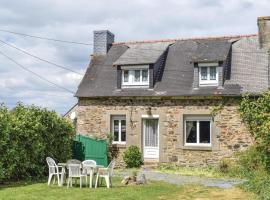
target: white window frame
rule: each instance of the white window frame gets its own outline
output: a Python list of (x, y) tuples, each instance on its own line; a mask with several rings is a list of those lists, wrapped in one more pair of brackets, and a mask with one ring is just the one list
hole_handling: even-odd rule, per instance
[[(184, 122), (184, 145), (187, 146), (196, 146), (207, 147), (211, 147), (212, 145), (212, 122), (211, 118), (207, 116), (203, 117), (197, 117), (193, 116), (195, 117), (185, 117)], [(209, 121), (210, 123), (210, 143), (202, 143), (198, 142), (200, 141), (200, 121)], [(187, 137), (186, 128), (186, 122), (188, 121), (196, 121), (196, 128), (197, 126), (196, 135), (197, 133), (196, 137), (197, 139), (196, 143), (187, 143), (186, 141)]]
[[(122, 86), (125, 87), (148, 87), (149, 85), (149, 66), (145, 65), (141, 66), (123, 66), (121, 67), (122, 71)], [(142, 81), (142, 71), (144, 70), (148, 70), (148, 76), (147, 81)], [(140, 70), (140, 82), (135, 82), (135, 70)], [(127, 71), (125, 70), (129, 71), (128, 76), (128, 82), (124, 82), (124, 71)]]
[(126, 144), (126, 141), (122, 141), (121, 130), (122, 126), (121, 128), (121, 120), (125, 120), (126, 122), (126, 140), (127, 138), (127, 125), (126, 116), (124, 115), (112, 115), (111, 118), (111, 131), (113, 135), (114, 138), (114, 120), (118, 120), (119, 122), (118, 127), (119, 125), (118, 134), (118, 139), (119, 137), (118, 141), (114, 141), (114, 140), (113, 138), (112, 144)]
[[(218, 86), (218, 63), (200, 63), (198, 64), (199, 68), (199, 85), (202, 86)], [(201, 75), (201, 68), (203, 67), (207, 67), (207, 80), (202, 80)], [(210, 77), (210, 68), (212, 67), (216, 67), (216, 78), (215, 80), (211, 80)]]

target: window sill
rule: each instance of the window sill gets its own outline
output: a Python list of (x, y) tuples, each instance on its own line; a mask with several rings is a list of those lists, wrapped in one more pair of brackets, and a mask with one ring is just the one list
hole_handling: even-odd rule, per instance
[(113, 146), (121, 148), (126, 148), (126, 142), (113, 142), (112, 145)]
[(195, 146), (189, 145), (191, 146), (182, 146), (182, 149), (185, 150), (199, 150), (208, 151), (212, 151), (212, 146)]
[(200, 83), (199, 86), (202, 87), (218, 87), (218, 83), (208, 84), (204, 83), (206, 84), (203, 83)]
[(133, 89), (140, 88), (149, 88), (149, 84), (147, 85), (122, 85), (122, 89), (130, 89), (135, 88)]

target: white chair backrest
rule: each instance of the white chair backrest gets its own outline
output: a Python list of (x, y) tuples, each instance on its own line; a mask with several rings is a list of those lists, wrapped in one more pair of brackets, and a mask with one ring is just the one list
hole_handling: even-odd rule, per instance
[(112, 176), (114, 167), (115, 167), (116, 162), (115, 159), (113, 159), (108, 166), (109, 174), (111, 176)]
[(55, 162), (52, 158), (48, 157), (47, 156), (46, 161), (47, 162), (49, 169), (49, 173), (56, 173), (56, 171), (57, 167), (56, 169), (57, 166)]
[(70, 164), (81, 164), (81, 161), (80, 161), (76, 159), (69, 159), (67, 162), (68, 166)]
[(83, 166), (87, 165), (96, 166), (96, 161), (92, 160), (86, 160), (82, 162)]
[(68, 165), (69, 177), (80, 177), (81, 173), (81, 165), (79, 164), (70, 164)]
[(91, 170), (91, 167), (95, 167), (96, 165), (96, 161), (92, 160), (86, 160), (82, 162), (83, 168), (87, 174), (90, 174)]

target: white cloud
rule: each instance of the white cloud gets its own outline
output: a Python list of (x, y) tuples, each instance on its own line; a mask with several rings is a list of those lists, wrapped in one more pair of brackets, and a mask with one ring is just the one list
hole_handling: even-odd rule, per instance
[[(19, 1), (1, 0), (0, 17), (0, 24), (2, 29), (65, 40), (77, 41), (87, 43), (92, 43), (92, 30), (108, 29), (115, 33), (117, 41), (153, 39), (216, 35), (227, 35), (257, 33), (256, 17), (269, 14), (270, 1), (266, 0), (255, 1), (251, 0), (170, 0), (166, 1), (160, 0), (140, 0), (136, 1), (114, 0), (79, 0), (75, 1), (69, 0), (43, 0), (37, 1), (31, 0)], [(76, 98), (62, 90), (50, 85), (18, 67), (7, 59), (0, 55), (0, 101), (5, 102), (10, 108), (20, 100), (27, 104), (34, 104), (56, 110), (60, 113), (64, 113), (76, 102)], [(36, 55), (61, 65), (69, 67), (83, 74), (89, 62), (89, 57), (92, 51), (92, 46), (72, 45), (19, 36), (0, 32), (0, 39), (11, 43)], [(39, 74), (56, 83), (73, 91), (77, 89), (81, 76), (72, 73), (40, 61), (1, 44), (0, 49), (20, 63)]]

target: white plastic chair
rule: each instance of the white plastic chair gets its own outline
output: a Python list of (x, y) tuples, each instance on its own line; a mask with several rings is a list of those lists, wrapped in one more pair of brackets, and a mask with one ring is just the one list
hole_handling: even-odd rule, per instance
[(98, 184), (99, 178), (104, 178), (106, 182), (107, 188), (113, 187), (112, 186), (111, 177), (112, 177), (114, 166), (115, 168), (115, 160), (112, 160), (110, 164), (109, 164), (107, 168), (98, 168), (98, 170), (96, 180), (95, 188), (97, 188)]
[(80, 164), (68, 164), (68, 173), (69, 171), (68, 176), (67, 187), (71, 186), (72, 188), (72, 178), (80, 178), (80, 188), (82, 188), (82, 178), (85, 177), (86, 177), (86, 187), (87, 185), (87, 175), (82, 173), (81, 166)]
[(96, 161), (92, 160), (86, 160), (82, 162), (84, 173), (87, 173), (85, 174), (90, 176), (89, 184), (89, 187), (92, 188), (93, 183), (93, 179), (94, 171), (96, 167)]
[(67, 159), (67, 163), (66, 161), (67, 165), (72, 164), (79, 164), (83, 163), (79, 160), (75, 159), (69, 159), (68, 161)]
[[(63, 185), (62, 184), (61, 180), (60, 182), (60, 177), (61, 175), (61, 179), (62, 181), (62, 176), (64, 176), (65, 171), (64, 171), (62, 166), (57, 166), (55, 162), (52, 158), (48, 157), (46, 159), (47, 165), (48, 163), (49, 170), (48, 185), (50, 185), (51, 180), (53, 176), (55, 176), (57, 177), (58, 185), (59, 186)], [(54, 183), (55, 181), (55, 177), (54, 178)], [(61, 170), (61, 171), (59, 170), (60, 168)]]

